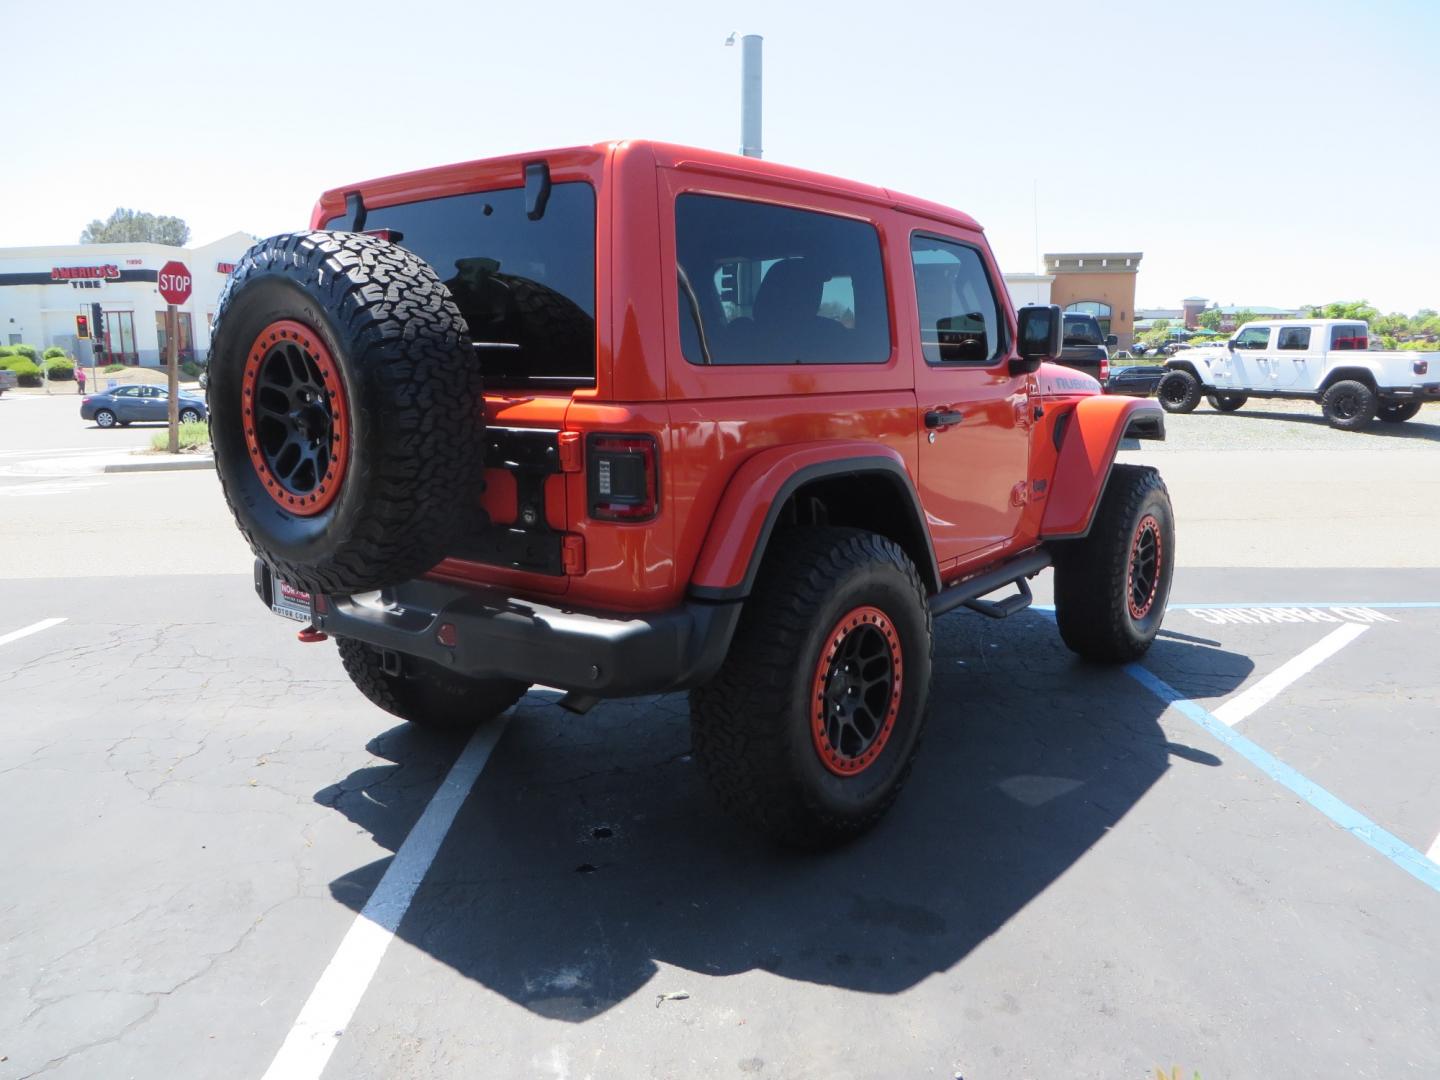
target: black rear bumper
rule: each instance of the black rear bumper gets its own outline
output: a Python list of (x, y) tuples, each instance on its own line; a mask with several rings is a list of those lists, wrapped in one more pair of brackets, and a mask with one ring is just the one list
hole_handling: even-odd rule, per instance
[[(315, 627), (332, 635), (356, 639), (402, 655), (419, 657), (466, 676), (512, 678), (598, 697), (617, 697), (684, 689), (707, 682), (726, 656), (742, 602), (712, 603), (693, 601), (664, 612), (619, 616), (583, 612), (510, 597), (498, 592), (420, 580), (361, 597), (327, 596), (311, 608)], [(257, 561), (255, 581), (262, 600), (269, 604), (269, 572)]]
[(1440, 382), (1395, 387), (1379, 387), (1378, 395), (1381, 400), (1402, 402), (1409, 401), (1440, 401)]

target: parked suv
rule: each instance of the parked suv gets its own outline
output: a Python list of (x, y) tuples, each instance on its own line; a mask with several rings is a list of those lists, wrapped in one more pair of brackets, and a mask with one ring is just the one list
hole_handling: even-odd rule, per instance
[(218, 474), (237, 522), (257, 554), (255, 589), (274, 610), (304, 622), (303, 641), (334, 637), (349, 676), (373, 703), (416, 724), (471, 725), (508, 708), (535, 682), (561, 688), (577, 714), (604, 698), (688, 689), (695, 758), (721, 804), (786, 844), (818, 847), (855, 836), (882, 816), (903, 785), (926, 718), (934, 618), (963, 607), (1000, 619), (1029, 604), (1028, 579), (1054, 565), (1057, 628), (1068, 647), (1094, 661), (1129, 661), (1146, 651), (1162, 619), (1174, 562), (1173, 513), (1155, 470), (1112, 463), (1121, 437), (1163, 438), (1163, 413), (1153, 401), (1102, 397), (1094, 379), (1048, 362), (1061, 354), (1062, 316), (1052, 305), (1014, 310), (982, 230), (967, 214), (883, 189), (711, 151), (630, 141), (486, 160), (338, 187), (320, 196), (309, 231), (263, 240), (241, 259), (218, 305), (208, 393)]

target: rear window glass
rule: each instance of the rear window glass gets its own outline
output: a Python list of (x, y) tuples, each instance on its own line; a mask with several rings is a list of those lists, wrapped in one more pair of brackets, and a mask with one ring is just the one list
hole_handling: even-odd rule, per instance
[(675, 200), (679, 318), (683, 356), (694, 364), (883, 363), (891, 354), (889, 320), (878, 234), (869, 223), (820, 213), (714, 196), (682, 195)]
[(1367, 326), (1363, 324), (1337, 325), (1331, 328), (1331, 340), (1330, 349), (1335, 350), (1366, 350), (1368, 346), (1368, 333)]
[[(467, 323), (489, 385), (588, 385), (594, 382), (596, 367), (595, 293), (595, 192), (587, 182), (554, 183), (543, 217), (535, 221), (526, 217), (523, 187), (433, 199), (369, 210), (366, 229), (392, 228), (403, 234), (400, 244), (426, 261), (447, 285)], [(345, 230), (348, 218), (332, 218), (326, 227)]]
[(1075, 316), (1066, 314), (1064, 318), (1063, 331), (1063, 346), (1101, 346), (1104, 342), (1098, 321), (1090, 316)]

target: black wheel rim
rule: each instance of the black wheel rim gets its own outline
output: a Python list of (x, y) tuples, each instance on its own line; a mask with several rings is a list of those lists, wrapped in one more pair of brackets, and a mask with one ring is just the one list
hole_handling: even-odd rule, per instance
[(865, 770), (875, 761), (891, 735), (898, 712), (903, 679), (900, 643), (893, 624), (879, 609), (865, 605), (846, 614), (828, 636), (816, 670), (814, 684), (815, 711), (812, 724), (812, 737), (816, 749), (829, 771), (850, 777)]
[(1351, 392), (1338, 394), (1334, 400), (1334, 412), (1339, 419), (1352, 419), (1359, 414), (1359, 396)]
[(1183, 379), (1175, 378), (1169, 378), (1162, 383), (1161, 390), (1162, 399), (1168, 403), (1178, 405), (1183, 403), (1187, 399), (1188, 389)]

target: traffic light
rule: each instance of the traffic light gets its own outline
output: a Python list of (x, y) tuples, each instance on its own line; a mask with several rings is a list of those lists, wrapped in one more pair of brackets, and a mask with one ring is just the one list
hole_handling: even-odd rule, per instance
[(94, 349), (99, 352), (104, 350), (105, 330), (104, 317), (100, 303), (94, 303), (90, 304), (91, 311), (90, 320), (92, 331), (92, 339), (94, 343)]
[(79, 340), (89, 340), (91, 336), (89, 316), (81, 314), (75, 316), (76, 335)]

